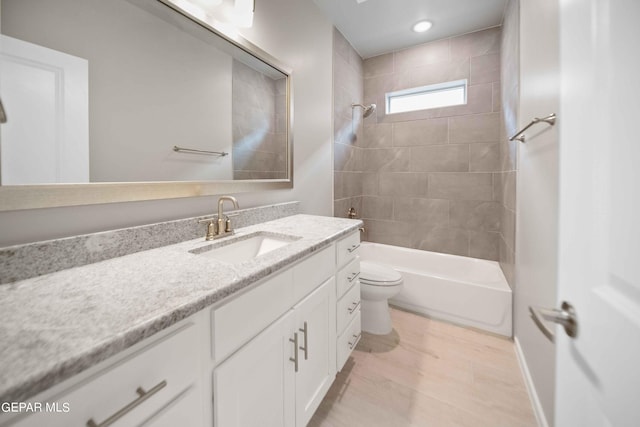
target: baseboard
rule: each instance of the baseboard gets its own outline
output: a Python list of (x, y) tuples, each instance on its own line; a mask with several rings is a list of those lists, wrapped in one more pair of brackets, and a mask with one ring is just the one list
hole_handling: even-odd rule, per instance
[(527, 365), (525, 357), (517, 337), (514, 337), (515, 348), (518, 361), (525, 383), (536, 419), (539, 427), (549, 427), (540, 401)]

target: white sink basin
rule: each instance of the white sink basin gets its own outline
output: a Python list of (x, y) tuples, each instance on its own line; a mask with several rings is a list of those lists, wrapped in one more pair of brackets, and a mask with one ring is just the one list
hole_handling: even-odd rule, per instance
[(191, 251), (191, 253), (229, 263), (236, 263), (249, 260), (260, 256), (291, 243), (300, 238), (293, 236), (282, 236), (263, 233), (251, 236), (240, 236), (230, 242), (220, 242), (220, 246), (216, 244)]

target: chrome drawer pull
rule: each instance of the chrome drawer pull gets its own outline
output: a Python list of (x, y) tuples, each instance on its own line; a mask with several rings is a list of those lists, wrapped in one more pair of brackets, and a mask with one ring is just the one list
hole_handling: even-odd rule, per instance
[(351, 341), (348, 342), (350, 350), (351, 350), (357, 345), (361, 338), (362, 333), (361, 332), (358, 334), (353, 334), (352, 337), (356, 339), (353, 342)]
[(347, 279), (350, 283), (357, 278), (360, 274), (360, 272), (356, 272), (347, 278)]
[(360, 244), (359, 243), (355, 245), (353, 245), (349, 248), (347, 249), (349, 253), (351, 253), (360, 247)]
[(111, 425), (162, 389), (167, 386), (167, 381), (163, 380), (158, 384), (148, 391), (146, 391), (141, 387), (137, 387), (136, 392), (138, 393), (139, 397), (112, 415), (101, 423), (96, 423), (92, 418), (86, 423), (87, 427), (106, 427)]
[(292, 340), (291, 338), (288, 340), (294, 344), (294, 357), (290, 357), (289, 360), (293, 362), (294, 362), (295, 371), (297, 374), (298, 370), (298, 334), (294, 332), (294, 337)]
[(307, 339), (308, 333), (308, 326), (306, 320), (304, 323), (304, 327), (299, 329), (300, 332), (304, 333), (304, 345), (299, 347), (299, 349), (304, 351), (304, 359), (308, 361), (308, 337)]
[(351, 306), (347, 309), (349, 313), (349, 314), (353, 314), (358, 308), (360, 305), (360, 301), (356, 301), (358, 302), (353, 302)]

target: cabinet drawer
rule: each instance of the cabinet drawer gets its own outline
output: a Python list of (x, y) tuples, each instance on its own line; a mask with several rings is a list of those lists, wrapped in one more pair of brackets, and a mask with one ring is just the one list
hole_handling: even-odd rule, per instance
[(354, 285), (350, 289), (337, 303), (337, 333), (340, 334), (360, 310), (360, 284), (356, 278)]
[(220, 362), (264, 329), (294, 305), (295, 301), (291, 268), (269, 279), (231, 301), (215, 309), (212, 316), (213, 350), (213, 357), (216, 363)]
[(360, 242), (360, 235), (359, 231), (357, 231), (337, 242), (337, 264), (339, 269), (357, 256), (359, 252)]
[(173, 401), (160, 411), (154, 415), (141, 425), (141, 427), (173, 427), (182, 425), (185, 426), (200, 426), (204, 425), (202, 409), (202, 396), (198, 388), (192, 387), (180, 395)]
[(360, 272), (360, 262), (359, 257), (355, 257), (350, 263), (339, 271), (336, 276), (337, 284), (337, 299), (341, 298), (348, 289), (356, 282)]
[[(82, 382), (76, 387), (50, 401), (48, 405), (56, 405), (60, 412), (40, 412), (24, 419), (15, 425), (20, 427), (35, 426), (60, 427), (85, 426), (91, 418), (98, 425), (136, 400), (139, 404), (127, 410), (115, 425), (139, 425), (160, 411), (196, 382), (200, 365), (199, 354), (193, 350), (199, 348), (197, 328), (189, 324), (169, 335), (155, 342)], [(138, 392), (138, 387), (151, 394), (146, 400), (142, 399)], [(201, 412), (201, 400), (197, 404)], [(69, 410), (64, 412), (65, 407)]]
[(330, 277), (334, 275), (335, 267), (335, 245), (332, 245), (318, 252), (313, 253), (310, 257), (304, 260), (293, 267), (294, 293), (294, 302), (299, 301), (311, 292)]
[(361, 336), (361, 317), (360, 312), (358, 309), (355, 317), (342, 335), (340, 335), (337, 341), (337, 370), (340, 371), (353, 350), (359, 341)]

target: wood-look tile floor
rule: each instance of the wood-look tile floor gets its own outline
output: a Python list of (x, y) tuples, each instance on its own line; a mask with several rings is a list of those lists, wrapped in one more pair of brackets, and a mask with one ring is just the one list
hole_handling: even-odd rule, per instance
[(516, 357), (513, 341), (423, 317), (397, 309), (391, 309), (394, 331), (384, 337), (365, 333), (310, 422), (308, 426), (339, 427), (377, 426), (384, 427), (420, 426), (439, 427), (516, 427), (537, 425)]

